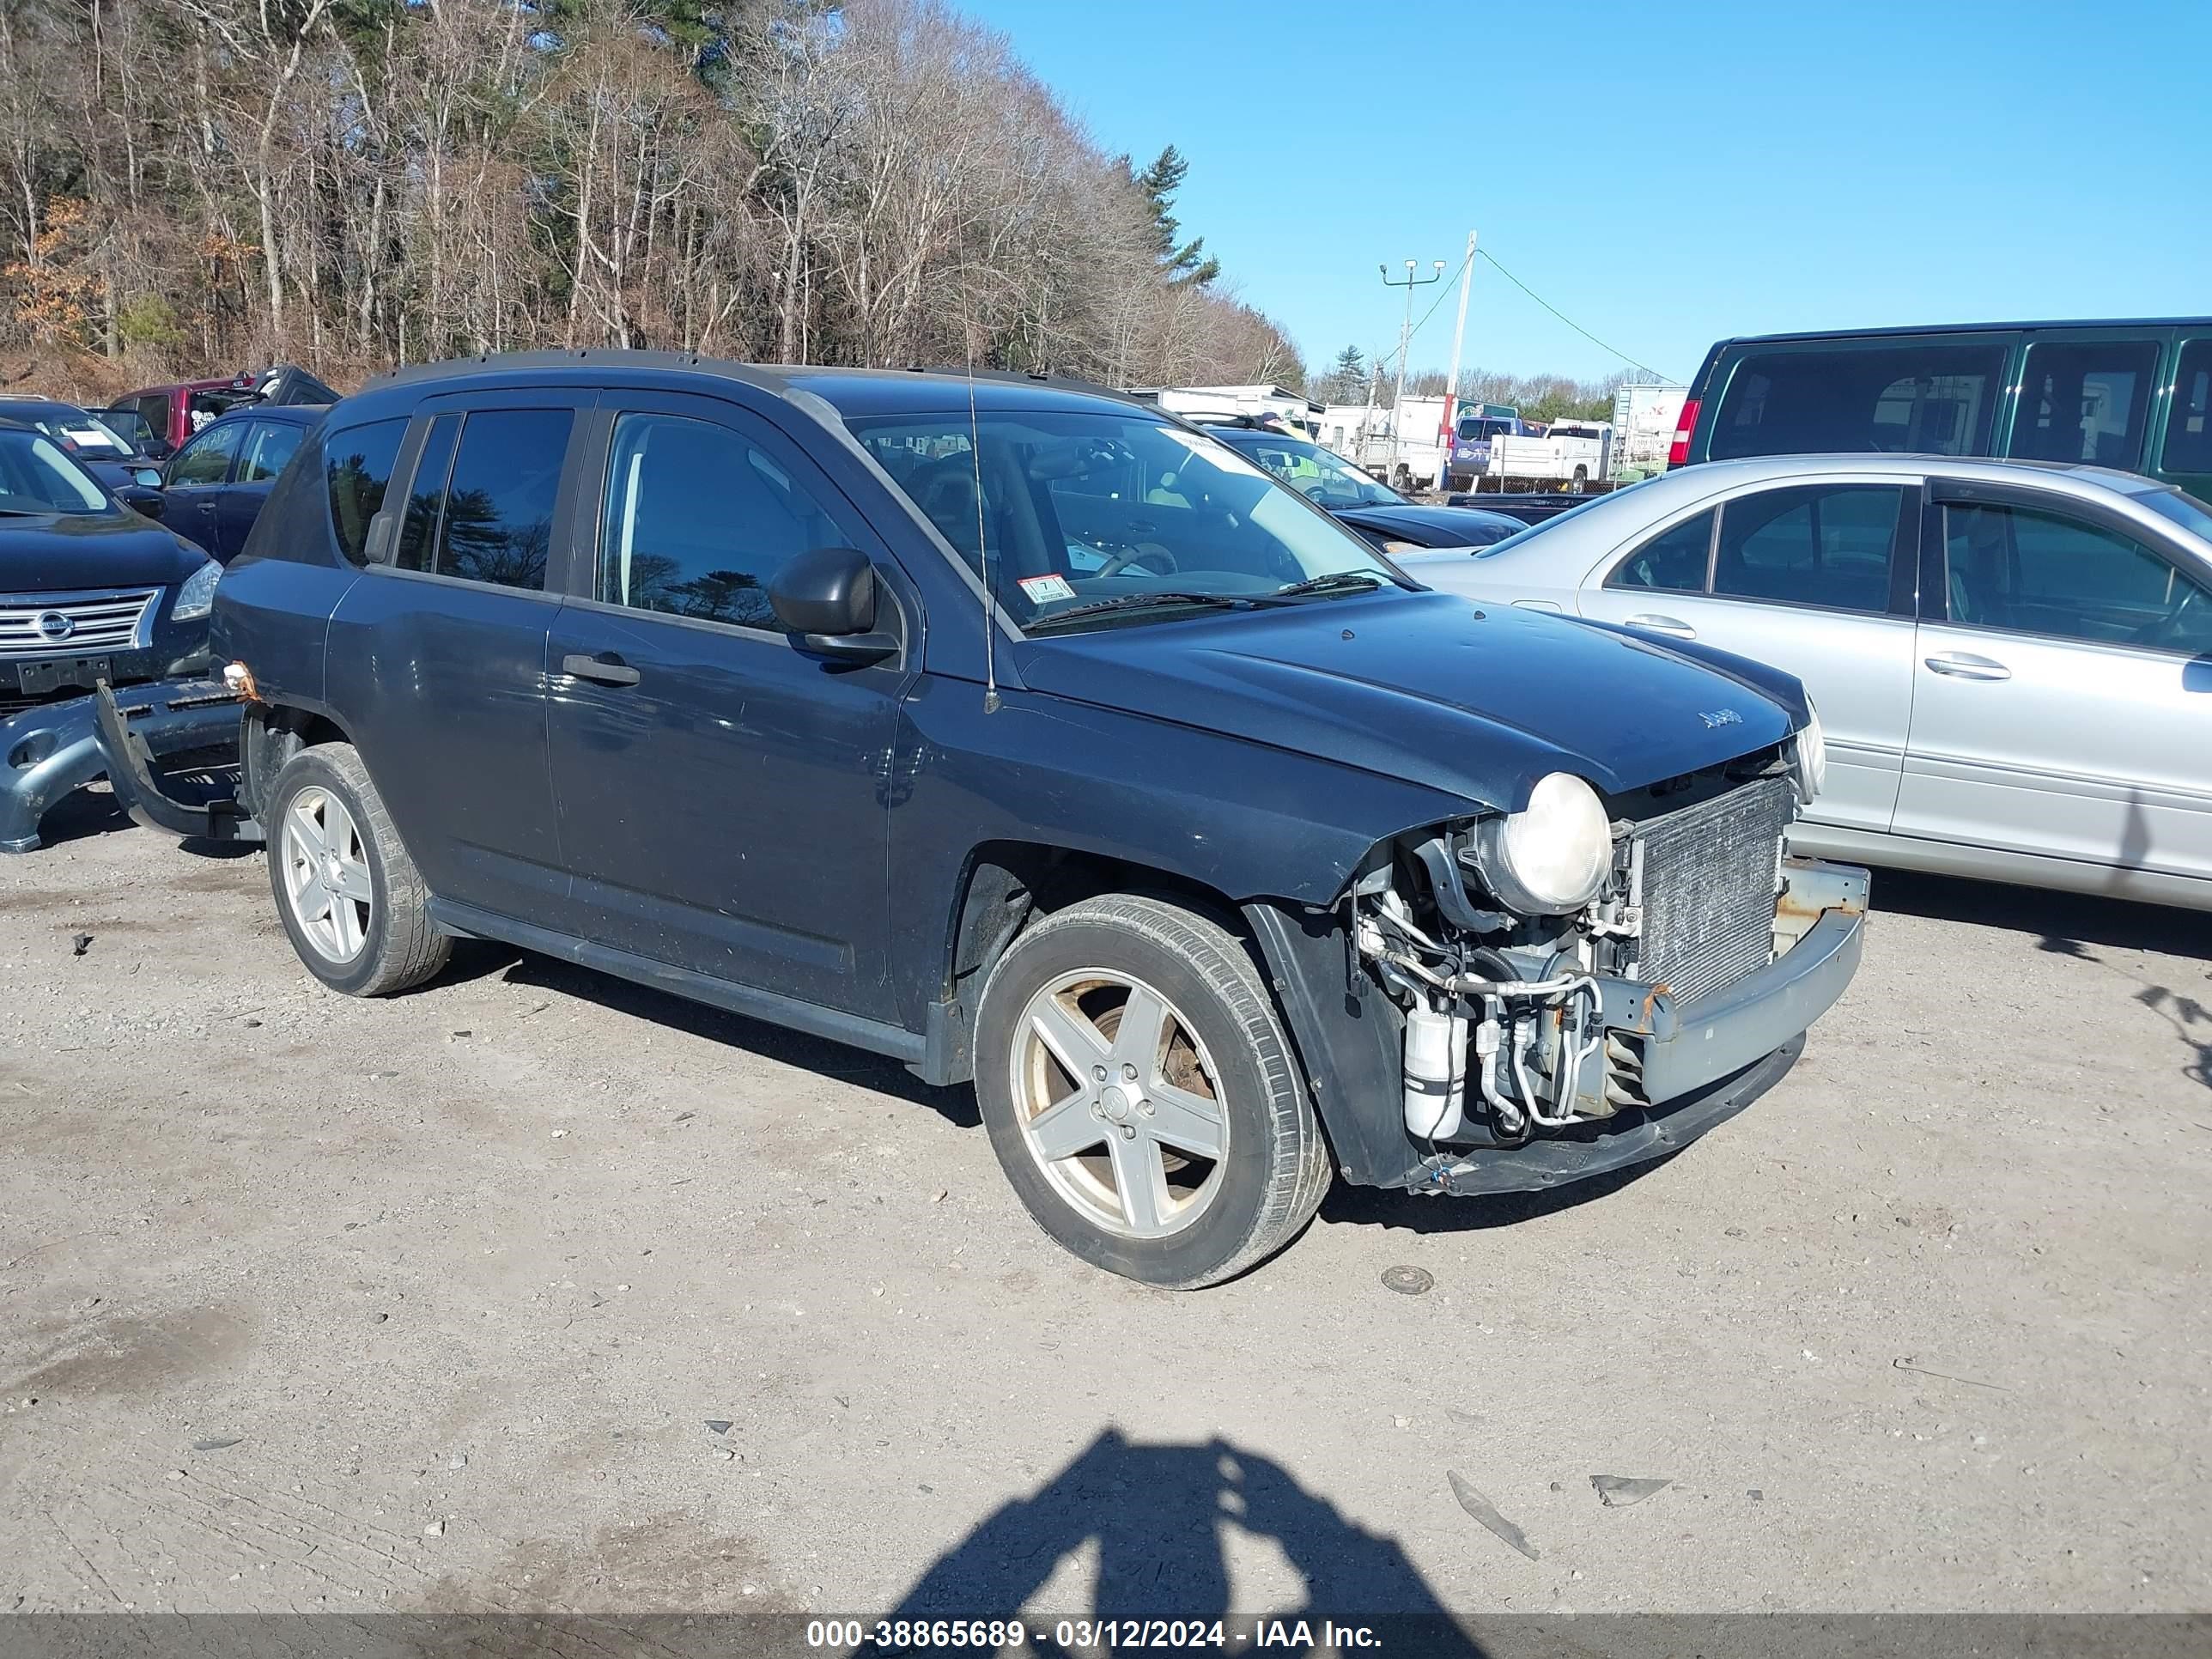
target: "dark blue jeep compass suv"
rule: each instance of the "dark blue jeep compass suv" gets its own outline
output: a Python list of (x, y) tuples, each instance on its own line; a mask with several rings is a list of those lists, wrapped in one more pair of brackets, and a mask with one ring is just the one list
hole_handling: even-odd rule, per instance
[(303, 963), (329, 987), (362, 996), (399, 990), (437, 972), (455, 935), (498, 939), (901, 1058), (933, 1083), (972, 1080), (1005, 1173), (1045, 1231), (1087, 1261), (1157, 1285), (1195, 1287), (1233, 1274), (1292, 1237), (1334, 1178), (1438, 1194), (1537, 1188), (1662, 1155), (1741, 1108), (1779, 1078), (1858, 961), (1864, 872), (1786, 857), (1783, 833), (1823, 770), (1819, 727), (1794, 679), (1735, 658), (1423, 590), (1328, 515), (1196, 428), (1110, 393), (1025, 378), (736, 367), (675, 356), (591, 352), (499, 358), (400, 372), (341, 404), (302, 446), (216, 593), (213, 643), (245, 703), (240, 798), (198, 815), (163, 800), (111, 708), (104, 722), (113, 775), (138, 812), (171, 828), (266, 837), (276, 906)]

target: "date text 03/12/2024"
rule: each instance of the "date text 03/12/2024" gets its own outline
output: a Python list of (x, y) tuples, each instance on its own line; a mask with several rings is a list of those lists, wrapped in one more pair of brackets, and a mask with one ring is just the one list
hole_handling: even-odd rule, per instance
[(865, 1652), (890, 1652), (975, 1649), (985, 1651), (1024, 1650), (1033, 1636), (1042, 1642), (1048, 1632), (1054, 1647), (1062, 1651), (1101, 1653), (1140, 1650), (1279, 1650), (1295, 1652), (1322, 1652), (1381, 1648), (1382, 1638), (1371, 1626), (1301, 1619), (1216, 1620), (1122, 1619), (1071, 1619), (1029, 1625), (1021, 1620), (945, 1619), (885, 1620), (829, 1620), (810, 1621), (805, 1632), (808, 1647)]

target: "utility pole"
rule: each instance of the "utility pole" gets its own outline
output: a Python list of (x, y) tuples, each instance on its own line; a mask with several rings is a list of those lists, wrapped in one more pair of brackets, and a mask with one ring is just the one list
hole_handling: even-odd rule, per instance
[(1449, 456), (1455, 419), (1456, 395), (1478, 233), (1471, 228), (1468, 240), (1467, 251), (1453, 337), (1439, 438), (1446, 453), (1438, 485), (1443, 488), (1448, 483)]
[(1441, 281), (1446, 261), (1436, 260), (1431, 276), (1423, 278), (1416, 275), (1419, 261), (1410, 258), (1405, 261), (1406, 276), (1394, 279), (1387, 264), (1377, 265), (1386, 286), (1403, 287), (1407, 293), (1399, 348), (1395, 398), (1393, 407), (1392, 474), (1394, 484), (1397, 476), (1402, 441), (1401, 422), (1411, 333), (1411, 309), (1414, 289)]

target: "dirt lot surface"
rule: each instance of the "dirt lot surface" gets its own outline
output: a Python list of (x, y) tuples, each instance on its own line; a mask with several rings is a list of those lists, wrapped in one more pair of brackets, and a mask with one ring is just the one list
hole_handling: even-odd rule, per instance
[[(422, 993), (365, 1004), (313, 987), (277, 928), (259, 856), (204, 857), (120, 823), (96, 794), (65, 808), (59, 845), (0, 865), (0, 1609), (744, 1609), (1124, 1612), (1694, 1609), (2184, 1610), (2212, 1605), (2212, 933), (2206, 918), (1881, 875), (1863, 971), (1778, 1091), (1671, 1162), (1551, 1201), (1486, 1205), (1339, 1192), (1288, 1254), (1228, 1288), (1178, 1297), (1103, 1277), (1056, 1251), (1017, 1208), (963, 1092), (924, 1090), (893, 1065), (515, 953), (474, 948)], [(1527, 1535), (1528, 1559), (1462, 1509), (1451, 1474)], [(1638, 1503), (1601, 1502), (1594, 1474), (1670, 1481)], [(1425, 1295), (1394, 1294), (1379, 1276), (1398, 1264), (1434, 1275)]]

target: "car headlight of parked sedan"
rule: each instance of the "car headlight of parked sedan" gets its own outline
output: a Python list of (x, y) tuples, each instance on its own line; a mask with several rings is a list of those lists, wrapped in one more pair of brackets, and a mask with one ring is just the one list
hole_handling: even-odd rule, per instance
[(1472, 847), (1476, 868), (1491, 891), (1510, 909), (1525, 915), (1559, 915), (1576, 911), (1600, 895), (1611, 867), (1613, 847), (1609, 815), (1595, 790), (1579, 776), (1553, 772), (1538, 781), (1525, 809), (1478, 823)]
[(1808, 701), (1807, 723), (1799, 730), (1795, 740), (1794, 762), (1796, 783), (1802, 799), (1809, 804), (1824, 788), (1827, 761), (1823, 728), (1817, 711)]
[(210, 615), (222, 567), (211, 558), (185, 580), (179, 591), (172, 611), (172, 620), (181, 622), (204, 617)]

